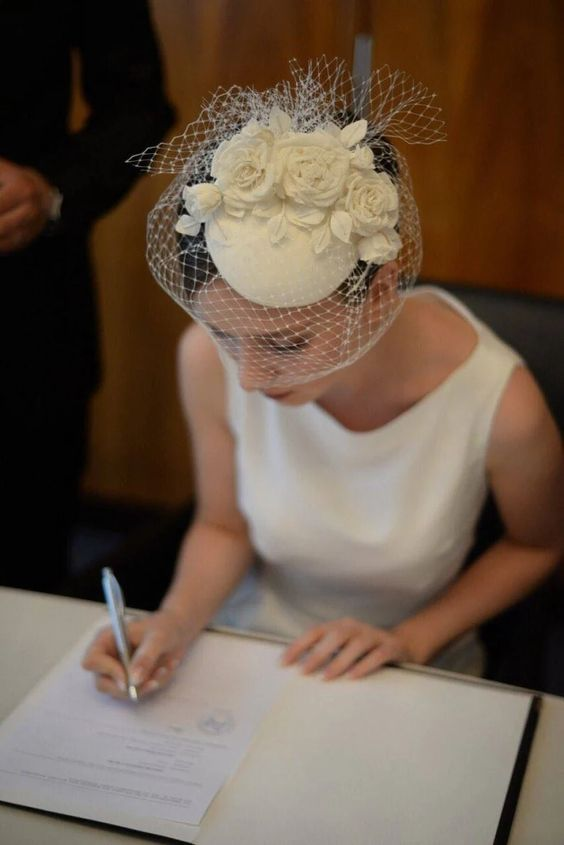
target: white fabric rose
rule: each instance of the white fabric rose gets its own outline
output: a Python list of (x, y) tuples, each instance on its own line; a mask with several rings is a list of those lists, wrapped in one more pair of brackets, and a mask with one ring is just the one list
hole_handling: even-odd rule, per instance
[(354, 232), (364, 237), (370, 237), (380, 230), (388, 228), (392, 229), (398, 222), (399, 203), (397, 190), (387, 173), (369, 172), (361, 172), (352, 176), (348, 182), (346, 195), (344, 201), (344, 209), (351, 215)]
[(338, 139), (322, 130), (309, 133), (290, 133), (275, 143), (274, 152), (276, 166), (275, 179), (284, 195), (298, 203), (311, 208), (327, 207), (333, 205), (342, 194), (350, 168), (350, 153)]
[(254, 231), (262, 218), (265, 228), (260, 230), (272, 246), (279, 246), (297, 236), (296, 232), (309, 230), (312, 253), (319, 257), (331, 250), (346, 248), (366, 262), (384, 263), (396, 258), (402, 243), (394, 228), (398, 221), (399, 199), (396, 187), (388, 174), (374, 172), (374, 155), (369, 147), (360, 143), (367, 133), (367, 121), (359, 120), (343, 128), (331, 123), (309, 133), (292, 131), (290, 116), (277, 107), (271, 110), (267, 127), (254, 119), (249, 121), (238, 134), (220, 144), (213, 157), (211, 171), (215, 184), (203, 183), (183, 188), (182, 194), (187, 212), (176, 222), (176, 230), (183, 235), (197, 236), (202, 223), (206, 223), (206, 239), (226, 246), (226, 220), (237, 220)]
[(256, 203), (263, 202), (273, 195), (273, 167), (271, 159), (273, 135), (269, 130), (262, 127), (255, 121), (251, 121), (242, 131), (220, 145), (214, 154), (211, 167), (211, 174), (215, 179), (217, 187), (222, 193), (226, 211), (240, 217), (245, 211), (253, 208)]
[(184, 187), (182, 195), (186, 208), (189, 215), (196, 221), (201, 223), (207, 221), (221, 203), (222, 199), (221, 191), (214, 185), (207, 183), (202, 183), (196, 185)]
[(261, 124), (256, 119), (252, 119), (242, 128), (239, 137), (248, 136), (265, 142), (269, 146), (271, 146), (273, 142), (273, 132), (271, 128), (268, 128)]
[(367, 146), (357, 146), (351, 158), (351, 165), (356, 168), (361, 169), (372, 169), (374, 164), (374, 155), (372, 150)]
[(402, 245), (401, 239), (394, 229), (383, 229), (370, 237), (364, 238), (359, 241), (358, 246), (359, 255), (360, 259), (368, 263), (376, 263), (382, 265), (397, 258)]

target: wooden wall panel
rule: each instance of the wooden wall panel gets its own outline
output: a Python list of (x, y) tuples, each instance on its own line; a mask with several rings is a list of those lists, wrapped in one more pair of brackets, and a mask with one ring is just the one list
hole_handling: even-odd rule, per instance
[[(406, 147), (422, 217), (424, 237), (424, 273), (442, 279), (472, 281), (482, 285), (563, 295), (562, 270), (564, 254), (564, 187), (560, 160), (564, 144), (563, 75), (564, 2), (557, 0), (341, 0), (153, 0), (153, 11), (166, 65), (169, 92), (178, 112), (177, 132), (198, 115), (200, 100), (219, 85), (268, 86), (286, 75), (288, 58), (306, 59), (324, 53), (351, 59), (355, 27), (370, 25), (374, 36), (374, 62), (404, 69), (436, 91), (448, 124), (448, 143), (432, 146)], [(94, 244), (100, 302), (105, 378), (93, 405), (92, 448), (85, 488), (91, 493), (147, 503), (172, 504), (188, 497), (191, 487), (188, 448), (176, 396), (174, 361), (177, 338), (189, 319), (157, 286), (146, 269), (144, 255), (145, 217), (169, 177), (145, 177), (123, 203), (97, 227)]]
[(561, 162), (564, 145), (564, 4), (558, 0), (439, 0), (372, 0), (371, 17), (375, 39), (374, 64), (386, 63), (403, 68), (436, 91), (447, 122), (448, 141), (440, 146), (406, 148), (421, 213), (424, 236), (424, 273), (432, 276), (542, 294), (564, 295), (564, 169)]

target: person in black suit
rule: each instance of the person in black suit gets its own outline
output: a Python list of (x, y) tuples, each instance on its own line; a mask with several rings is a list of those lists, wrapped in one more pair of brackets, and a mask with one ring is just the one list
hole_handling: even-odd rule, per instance
[[(4, 547), (13, 550), (0, 578), (4, 585), (54, 592), (66, 573), (69, 533), (76, 513), (80, 475), (85, 462), (88, 402), (100, 379), (97, 323), (88, 240), (93, 223), (119, 202), (138, 176), (125, 162), (133, 150), (159, 140), (172, 123), (173, 113), (164, 94), (160, 58), (146, 3), (135, 0), (81, 4), (60, 0), (46, 3), (29, 0), (6, 0), (0, 7), (0, 28), (4, 36), (0, 59), (0, 279), (5, 327), (3, 472), (8, 505), (5, 511)], [(77, 56), (81, 85), (90, 112), (83, 127), (76, 134), (68, 131), (73, 55)]]

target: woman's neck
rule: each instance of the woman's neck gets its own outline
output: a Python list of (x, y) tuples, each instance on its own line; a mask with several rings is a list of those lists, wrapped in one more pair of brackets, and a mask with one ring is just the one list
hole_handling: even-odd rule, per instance
[(416, 351), (419, 345), (417, 321), (406, 303), (389, 327), (371, 348), (357, 361), (337, 372), (333, 383), (329, 386), (324, 398), (335, 399), (340, 396), (347, 402), (355, 395), (365, 396), (368, 389), (381, 388), (387, 385), (401, 383), (412, 370)]
[(382, 426), (410, 408), (435, 389), (470, 356), (478, 341), (475, 329), (466, 319), (435, 297), (429, 298), (420, 296), (407, 299), (395, 320), (373, 347), (361, 358), (349, 367), (337, 372), (317, 400), (317, 404), (351, 430), (366, 431)]

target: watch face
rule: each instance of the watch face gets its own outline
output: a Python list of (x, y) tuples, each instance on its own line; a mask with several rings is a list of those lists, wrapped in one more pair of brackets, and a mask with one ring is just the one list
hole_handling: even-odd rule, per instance
[(49, 219), (51, 222), (55, 222), (59, 220), (61, 216), (61, 211), (63, 200), (63, 196), (58, 189), (54, 188), (52, 194), (52, 196), (49, 211)]

